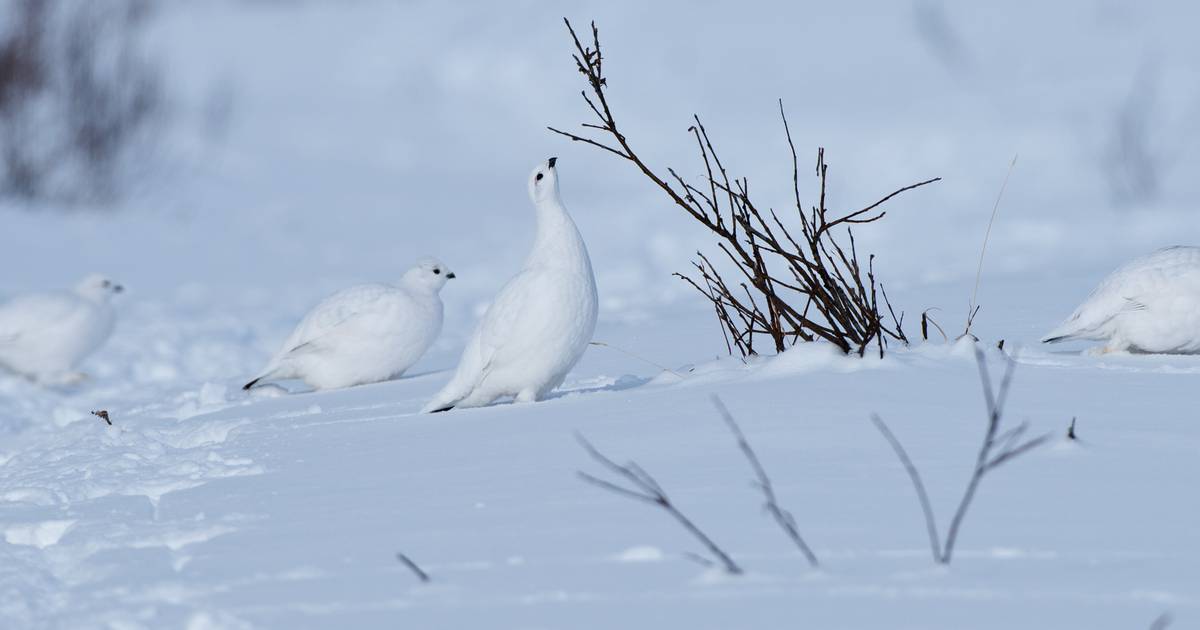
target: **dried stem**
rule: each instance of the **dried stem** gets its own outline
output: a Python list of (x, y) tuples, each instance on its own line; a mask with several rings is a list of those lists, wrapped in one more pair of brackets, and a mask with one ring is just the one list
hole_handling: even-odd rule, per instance
[(985, 256), (992, 229), (997, 216), (1000, 203), (1010, 177), (1017, 161), (1018, 156), (1014, 155), (997, 196), (987, 227), (982, 245), (975, 278), (973, 290), (969, 304), (968, 315), (963, 336), (970, 335), (974, 319), (979, 310), (977, 299)]

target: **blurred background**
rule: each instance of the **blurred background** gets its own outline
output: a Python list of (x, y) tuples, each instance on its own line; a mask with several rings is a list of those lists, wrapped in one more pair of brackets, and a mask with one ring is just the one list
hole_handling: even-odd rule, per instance
[(1138, 5), (1112, 1), (961, 5), (931, 0), (840, 4), (680, 2), (580, 2), (569, 7), (535, 2), (262, 1), (6, 0), (0, 30), (0, 291), (69, 283), (86, 270), (99, 269), (145, 291), (170, 292), (188, 284), (248, 287), (395, 277), (422, 252), (442, 255), (468, 285), (519, 264), (533, 227), (523, 182), (534, 163), (554, 154), (562, 158), (563, 194), (594, 251), (603, 294), (624, 301), (685, 293), (670, 276), (707, 237), (626, 164), (545, 131), (587, 120), (562, 13), (582, 25), (595, 18), (607, 51), (612, 104), (634, 145), (654, 163), (699, 176), (701, 166), (685, 132), (693, 112), (701, 115), (732, 172), (744, 174), (779, 210), (788, 208), (790, 169), (775, 100), (783, 98), (804, 164), (826, 145), (833, 207), (851, 211), (909, 182), (942, 175), (942, 183), (894, 200), (887, 219), (860, 234), (892, 283), (920, 283), (970, 276), (992, 204), (1012, 156), (1020, 155), (993, 237), (991, 271), (1059, 270), (1110, 262), (1162, 245), (1195, 241), (1200, 103), (1200, 51), (1185, 2)]
[[(522, 2), (273, 1), (4, 0), (0, 38), (0, 293), (71, 284), (86, 271), (102, 270), (147, 297), (194, 305), (279, 305), (281, 319), (348, 282), (396, 278), (420, 254), (439, 255), (461, 278), (447, 293), (450, 322), (467, 322), (524, 257), (534, 225), (524, 181), (532, 166), (550, 156), (560, 157), (563, 194), (591, 248), (607, 317), (629, 316), (658, 303), (684, 300), (708, 308), (669, 272), (684, 270), (692, 253), (712, 240), (626, 162), (547, 132), (546, 125), (569, 129), (589, 119), (562, 14), (583, 28), (593, 18), (600, 28), (613, 107), (631, 142), (650, 163), (698, 178), (703, 170), (686, 130), (693, 112), (701, 116), (731, 172), (749, 177), (759, 199), (789, 210), (791, 165), (776, 108), (784, 100), (804, 169), (826, 147), (832, 209), (852, 211), (905, 184), (940, 175), (944, 181), (892, 200), (886, 220), (859, 231), (860, 248), (878, 253), (878, 273), (902, 306), (905, 288), (963, 281), (963, 305), (988, 217), (1011, 158), (1020, 154), (992, 238), (987, 273), (1040, 281), (1084, 269), (1107, 268), (1159, 246), (1200, 241), (1195, 213), (1200, 159), (1200, 44), (1192, 33), (1195, 11), (1188, 3), (1020, 2), (986, 5), (939, 2), (758, 3)], [(817, 179), (802, 177), (803, 192), (811, 200)]]

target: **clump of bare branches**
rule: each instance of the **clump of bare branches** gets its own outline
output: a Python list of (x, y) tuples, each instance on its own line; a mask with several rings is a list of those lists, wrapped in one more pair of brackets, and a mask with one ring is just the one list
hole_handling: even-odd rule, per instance
[(800, 550), (812, 567), (819, 567), (819, 560), (800, 534), (793, 515), (778, 504), (773, 485), (764, 467), (746, 438), (740, 427), (718, 396), (712, 395), (712, 402), (736, 438), (739, 447), (755, 472), (756, 477), (755, 486), (764, 494), (764, 508), (784, 531), (789, 538)]
[(872, 254), (863, 264), (856, 249), (852, 226), (877, 221), (887, 213), (880, 206), (898, 194), (939, 180), (934, 178), (896, 190), (862, 209), (835, 216), (826, 206), (827, 165), (823, 149), (818, 149), (815, 171), (820, 186), (819, 203), (806, 210), (799, 193), (799, 165), (782, 103), (779, 108), (792, 160), (794, 201), (799, 227), (752, 199), (748, 179), (731, 175), (721, 161), (703, 124), (696, 115), (688, 131), (694, 137), (706, 174), (696, 186), (668, 167), (666, 176), (650, 167), (641, 159), (619, 127), (606, 96), (607, 83), (597, 28), (593, 22), (591, 46), (583, 45), (569, 21), (565, 20), (575, 46), (574, 61), (590, 87), (581, 94), (596, 119), (581, 126), (608, 136), (603, 141), (550, 127), (552, 132), (602, 149), (632, 163), (677, 205), (718, 237), (721, 253), (737, 270), (737, 280), (727, 280), (709, 257), (701, 252), (693, 263), (695, 275), (677, 274), (711, 301), (731, 355), (735, 350), (744, 357), (759, 353), (758, 338), (766, 337), (773, 351), (780, 352), (798, 341), (826, 340), (845, 352), (862, 354), (874, 343), (882, 354), (888, 340), (907, 342), (900, 317), (894, 312), (881, 285), (876, 280)]
[(162, 107), (160, 72), (141, 50), (142, 34), (150, 5), (146, 0), (123, 0), (99, 3), (76, 0), (17, 0), (5, 7), (8, 29), (0, 33), (0, 193), (27, 199), (71, 200), (114, 197), (119, 191), (121, 170), (132, 147), (147, 139), (146, 130)]
[[(601, 453), (582, 436), (577, 434), (578, 441), (593, 459), (610, 472), (629, 483), (632, 488), (617, 484), (581, 471), (577, 475), (586, 482), (624, 497), (659, 507), (669, 514), (705, 547), (727, 573), (735, 575), (743, 574), (743, 570), (729, 555), (677, 508), (656, 480), (635, 462), (629, 462), (623, 465), (618, 464)], [(691, 556), (711, 565), (712, 561), (700, 556)]]
[(1045, 443), (1051, 436), (1047, 434), (1025, 440), (1024, 435), (1029, 427), (1027, 421), (1001, 433), (1002, 418), (1016, 364), (1014, 360), (1006, 355), (1006, 370), (995, 393), (983, 352), (976, 346), (975, 353), (987, 411), (987, 427), (971, 477), (952, 519), (944, 545), (940, 540), (931, 503), (917, 468), (899, 441), (880, 417), (874, 413), (870, 419), (890, 445), (903, 465), (914, 487), (923, 511), (932, 554), (935, 562), (942, 564), (950, 563), (960, 528), (980, 484), (987, 473)]

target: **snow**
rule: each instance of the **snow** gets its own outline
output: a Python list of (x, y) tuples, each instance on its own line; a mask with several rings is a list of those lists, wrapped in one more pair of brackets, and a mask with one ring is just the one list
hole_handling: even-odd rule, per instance
[[(126, 284), (113, 339), (80, 366), (91, 378), (77, 385), (45, 388), (0, 375), (0, 617), (5, 627), (242, 629), (306, 627), (571, 628), (1144, 628), (1166, 611), (1184, 628), (1200, 614), (1200, 539), (1193, 481), (1200, 473), (1200, 434), (1191, 413), (1200, 361), (1184, 356), (1087, 355), (1081, 343), (1049, 348), (1035, 343), (1117, 265), (1164, 245), (1200, 242), (1194, 215), (1196, 151), (1170, 144), (1193, 129), (1197, 45), (1182, 3), (1133, 11), (1113, 3), (944, 8), (967, 60), (946, 66), (915, 27), (914, 7), (899, 3), (811, 8), (749, 5), (732, 18), (720, 7), (592, 3), (571, 9), (577, 26), (595, 16), (608, 50), (614, 105), (651, 163), (697, 169), (684, 129), (693, 110), (704, 117), (725, 158), (784, 209), (790, 174), (774, 108), (784, 98), (801, 152), (828, 147), (833, 205), (856, 208), (901, 185), (939, 174), (945, 181), (896, 200), (884, 222), (861, 232), (859, 247), (879, 253), (876, 267), (915, 335), (917, 315), (927, 307), (953, 338), (960, 332), (988, 211), (1012, 154), (1021, 154), (989, 246), (976, 329), (998, 374), (997, 340), (1020, 352), (1007, 421), (1054, 434), (1051, 443), (985, 478), (949, 568), (932, 563), (912, 486), (868, 415), (882, 414), (921, 470), (943, 533), (965, 485), (986, 425), (971, 346), (934, 340), (876, 358), (845, 358), (818, 343), (747, 363), (728, 357), (710, 307), (669, 275), (712, 240), (614, 157), (550, 136), (544, 125), (569, 126), (585, 114), (557, 7), (365, 3), (175, 3), (160, 8), (154, 35), (168, 65), (178, 113), (144, 185), (118, 209), (33, 212), (9, 200), (0, 209), (0, 296), (67, 285), (97, 268)], [(551, 400), (422, 416), (415, 413), (445, 382), (478, 316), (527, 251), (534, 227), (523, 184), (529, 165), (557, 154), (564, 198), (590, 247), (601, 301), (596, 341)], [(245, 393), (238, 389), (318, 299), (352, 283), (396, 280), (411, 260), (430, 253), (459, 275), (445, 290), (445, 332), (406, 378), (317, 394), (294, 382)], [(1113, 206), (1100, 163), (1115, 112), (1145, 64), (1157, 67), (1156, 139), (1171, 158), (1160, 197), (1134, 206)], [(618, 462), (635, 460), (659, 481), (680, 508), (747, 570), (731, 577), (687, 557), (704, 550), (665, 513), (580, 483), (576, 471), (595, 471), (575, 432)], [(708, 399), (716, 392), (734, 414), (822, 565), (814, 571), (762, 508), (751, 470)], [(233, 96), (223, 134), (206, 113), (224, 88)], [(410, 556), (433, 580), (422, 584), (395, 556)], [(738, 75), (736, 95), (713, 79)], [(1073, 417), (1079, 440), (1064, 438)], [(90, 413), (107, 409), (112, 427)]]

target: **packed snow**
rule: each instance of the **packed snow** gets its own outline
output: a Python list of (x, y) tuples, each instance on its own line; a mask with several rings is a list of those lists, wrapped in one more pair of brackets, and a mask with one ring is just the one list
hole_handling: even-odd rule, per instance
[[(137, 190), (116, 208), (0, 207), (0, 299), (71, 285), (95, 268), (125, 284), (111, 338), (73, 367), (87, 378), (48, 384), (0, 374), (0, 626), (16, 628), (207, 629), (278, 628), (1147, 628), (1159, 617), (1190, 628), (1200, 616), (1200, 511), (1191, 493), (1200, 471), (1200, 433), (1193, 416), (1198, 357), (1086, 352), (1087, 343), (1038, 344), (1113, 268), (1165, 246), (1199, 243), (1196, 131), (1200, 45), (1191, 33), (1195, 10), (1182, 2), (1134, 8), (1111, 2), (972, 6), (933, 3), (806, 6), (587, 3), (569, 8), (576, 25), (595, 18), (604, 40), (614, 108), (649, 161), (700, 175), (686, 130), (693, 112), (702, 116), (727, 162), (786, 213), (792, 176), (774, 99), (785, 100), (800, 151), (827, 146), (832, 207), (858, 209), (899, 186), (937, 175), (945, 180), (889, 202), (887, 219), (859, 232), (915, 343), (878, 356), (846, 357), (822, 343), (797, 346), (776, 357), (730, 358), (709, 304), (670, 275), (712, 241), (626, 162), (546, 132), (587, 118), (559, 6), (370, 2), (164, 3), (151, 33), (167, 68), (175, 115)], [(448, 380), (479, 319), (531, 247), (536, 220), (523, 183), (530, 165), (551, 155), (595, 272), (599, 308), (593, 341), (558, 389), (541, 402), (418, 414)], [(399, 379), (324, 392), (295, 381), (243, 391), (303, 316), (324, 297), (353, 284), (393, 281), (421, 255), (435, 255), (458, 276), (443, 288), (444, 331)], [(1020, 154), (991, 238), (974, 329), (995, 376), (1008, 352), (1019, 361), (1005, 418), (1050, 441), (984, 478), (949, 567), (931, 561), (920, 507), (903, 467), (868, 418), (878, 412), (909, 451), (944, 532), (973, 467), (987, 419), (971, 342), (960, 338), (988, 213), (1012, 155)], [(695, 561), (706, 550), (663, 510), (582, 483), (577, 472), (598, 473), (578, 435), (617, 462), (637, 461), (689, 518), (747, 570), (737, 577)], [(1134, 96), (1160, 167), (1158, 194), (1129, 202), (1121, 190), (1115, 128)], [(708, 397), (722, 398), (770, 474), (777, 495), (822, 564), (815, 570), (763, 509), (753, 472)], [(926, 308), (946, 332), (919, 341), (916, 322)], [(396, 554), (406, 555), (430, 577), (425, 583)]]

